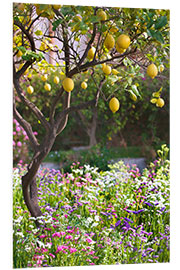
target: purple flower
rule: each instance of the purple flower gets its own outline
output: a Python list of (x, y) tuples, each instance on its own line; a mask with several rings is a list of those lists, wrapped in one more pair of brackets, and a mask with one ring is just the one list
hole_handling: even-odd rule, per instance
[(144, 209), (139, 209), (141, 210), (133, 211), (134, 214), (138, 214), (144, 211)]
[(144, 211), (144, 209), (141, 209), (136, 211), (125, 209), (128, 213), (131, 213), (138, 214)]
[(115, 227), (119, 226), (121, 222), (121, 220), (120, 220), (115, 223)]
[(127, 221), (133, 223), (133, 221), (132, 220), (128, 218), (123, 218)]
[(153, 205), (152, 204), (148, 202), (145, 202), (143, 203), (149, 206), (153, 207)]

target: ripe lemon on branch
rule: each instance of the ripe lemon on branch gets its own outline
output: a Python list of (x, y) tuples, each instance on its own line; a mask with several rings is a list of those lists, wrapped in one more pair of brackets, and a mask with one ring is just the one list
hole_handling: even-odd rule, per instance
[(81, 83), (81, 87), (84, 89), (88, 88), (87, 87), (87, 83), (85, 81)]
[(122, 34), (118, 37), (118, 38), (116, 42), (118, 47), (123, 49), (127, 49), (129, 46), (131, 41), (128, 35)]
[(93, 60), (94, 56), (96, 50), (95, 47), (91, 47), (88, 52), (88, 55), (87, 56), (89, 60)]
[(156, 106), (162, 108), (163, 107), (165, 103), (163, 99), (162, 98), (158, 98), (156, 102)]
[(150, 64), (147, 68), (147, 74), (153, 79), (157, 76), (158, 72), (158, 69), (156, 65), (152, 63), (153, 64)]
[(30, 85), (29, 87), (28, 85), (27, 91), (30, 95), (31, 94), (34, 92), (34, 88)]
[(159, 72), (163, 72), (164, 70), (164, 65), (162, 63), (159, 67)]
[(117, 98), (113, 97), (113, 99), (112, 97), (109, 103), (109, 106), (110, 110), (114, 113), (119, 110), (120, 104)]
[(42, 81), (46, 82), (45, 81), (47, 80), (48, 76), (49, 75), (45, 74), (41, 76)]
[(60, 77), (56, 76), (54, 78), (54, 83), (57, 84), (59, 83), (59, 78)]
[(45, 83), (44, 88), (46, 91), (50, 91), (51, 89), (51, 85), (47, 83)]
[(116, 42), (115, 48), (116, 47), (117, 52), (119, 52), (121, 54), (125, 52), (126, 50), (127, 49), (120, 48)]
[(99, 20), (103, 21), (107, 20), (107, 15), (105, 11), (101, 10), (100, 9), (97, 13), (97, 16), (101, 19)]
[(113, 48), (115, 44), (115, 41), (113, 36), (109, 34), (108, 34), (105, 39), (104, 43), (105, 47), (109, 50)]
[(63, 86), (63, 87), (66, 92), (71, 92), (74, 88), (74, 83), (72, 79), (67, 77), (63, 80), (62, 84)]
[(111, 67), (108, 65), (104, 65), (102, 69), (105, 74), (108, 75), (111, 73)]

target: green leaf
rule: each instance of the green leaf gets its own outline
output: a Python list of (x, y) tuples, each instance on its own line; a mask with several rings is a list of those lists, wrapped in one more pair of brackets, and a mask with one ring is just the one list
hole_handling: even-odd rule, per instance
[(161, 32), (150, 29), (148, 29), (147, 32), (147, 34), (158, 41), (162, 43), (164, 43), (164, 39), (161, 33)]
[(17, 46), (17, 49), (24, 53), (26, 52), (26, 48), (23, 46)]
[(37, 30), (37, 31), (33, 33), (38, 36), (43, 35), (43, 32), (41, 30)]
[(160, 16), (162, 17), (158, 18), (155, 24), (155, 29), (159, 29), (166, 25), (167, 23), (167, 17), (165, 16)]
[(77, 14), (72, 10), (71, 6), (64, 6), (61, 8), (61, 12), (64, 16), (68, 15), (73, 16)]
[(132, 85), (131, 90), (132, 88), (132, 90), (135, 95), (140, 97), (141, 96), (138, 90), (136, 85)]
[(160, 42), (163, 43), (164, 43), (164, 39), (161, 33), (162, 32), (156, 32), (154, 35), (155, 39)]
[(61, 24), (63, 24), (61, 23), (65, 20), (63, 19), (59, 19), (57, 20), (52, 23), (53, 27), (53, 31), (55, 31), (57, 27)]

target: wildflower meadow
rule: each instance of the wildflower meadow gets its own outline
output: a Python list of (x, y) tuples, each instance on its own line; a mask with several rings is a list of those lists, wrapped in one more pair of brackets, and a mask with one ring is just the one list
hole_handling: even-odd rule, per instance
[(13, 250), (13, 268), (64, 266), (107, 265), (169, 262), (170, 236), (169, 215), (170, 217), (169, 206), (169, 169), (170, 165), (169, 160), (165, 159), (162, 151), (159, 152), (160, 157), (152, 163), (141, 173), (137, 167), (130, 168), (124, 165), (121, 161), (113, 165), (109, 165), (109, 171), (98, 171), (98, 168), (91, 167), (87, 164), (82, 166), (78, 163), (73, 163), (71, 167), (71, 172), (65, 173), (58, 170), (43, 169), (38, 171), (38, 197), (43, 215), (37, 218), (40, 223), (40, 228), (36, 227), (34, 221), (27, 210), (22, 196), (21, 185), (21, 176), (26, 172), (26, 167), (20, 164), (14, 169), (13, 176), (13, 231), (14, 239)]

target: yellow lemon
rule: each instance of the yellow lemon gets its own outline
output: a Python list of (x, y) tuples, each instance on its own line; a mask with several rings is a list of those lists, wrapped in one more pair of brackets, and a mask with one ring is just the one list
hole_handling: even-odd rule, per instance
[(162, 98), (158, 98), (156, 102), (156, 106), (159, 107), (163, 107), (165, 103), (163, 99)]
[(115, 44), (115, 41), (112, 35), (108, 34), (105, 39), (104, 43), (105, 47), (109, 50), (113, 48)]
[(87, 83), (85, 81), (81, 83), (81, 87), (84, 89), (88, 88), (87, 87)]
[(114, 113), (119, 110), (120, 104), (117, 98), (113, 97), (113, 99), (112, 97), (109, 103), (109, 106), (110, 110)]
[(54, 9), (58, 9), (57, 10), (61, 8), (62, 5), (52, 5)]
[(27, 76), (28, 78), (32, 78), (32, 74), (30, 72)]
[(18, 70), (20, 70), (23, 66), (25, 64), (21, 63), (19, 66)]
[(118, 37), (117, 42), (118, 47), (122, 48), (123, 49), (127, 49), (129, 46), (131, 41), (130, 40), (129, 36), (124, 34), (122, 34)]
[(120, 48), (116, 42), (116, 45), (115, 46), (117, 51), (121, 54), (125, 52), (126, 50), (127, 49)]
[(111, 67), (108, 65), (107, 65), (102, 68), (104, 69), (102, 69), (105, 74), (108, 75), (111, 73)]
[(54, 83), (57, 84), (59, 83), (59, 78), (60, 77), (56, 76), (54, 78)]
[(22, 51), (18, 50), (17, 57), (21, 57), (23, 55)]
[(82, 21), (82, 17), (81, 19), (80, 15), (76, 15), (73, 19), (72, 21), (75, 22), (81, 22)]
[(106, 66), (106, 63), (103, 63), (102, 65), (101, 63), (102, 69)]
[(118, 29), (116, 26), (114, 26), (110, 28), (110, 32), (115, 33), (119, 30)]
[(91, 60), (95, 57), (94, 56), (96, 50), (95, 47), (91, 47), (91, 49), (89, 49), (88, 54), (87, 56), (89, 60)]
[(30, 95), (31, 94), (34, 92), (34, 88), (32, 86), (28, 86), (27, 91)]
[(163, 72), (164, 70), (164, 65), (162, 63), (159, 67), (159, 72)]
[(51, 85), (47, 83), (45, 83), (44, 88), (46, 91), (50, 91), (51, 89)]
[(117, 75), (119, 72), (118, 70), (114, 69), (112, 69), (112, 73), (113, 75)]
[(147, 74), (153, 79), (157, 76), (158, 72), (157, 66), (154, 64), (150, 64), (147, 68)]
[(45, 81), (43, 82), (47, 81), (48, 76), (49, 75), (45, 74), (41, 76), (42, 81)]
[(70, 92), (74, 89), (74, 83), (72, 79), (67, 77), (63, 80), (62, 84), (65, 91)]
[(104, 10), (100, 10), (97, 12), (97, 16), (101, 19), (99, 20), (103, 21), (107, 20), (107, 16), (106, 12), (102, 11)]
[(25, 70), (24, 75), (27, 75), (29, 71), (29, 69), (26, 69), (26, 72)]

